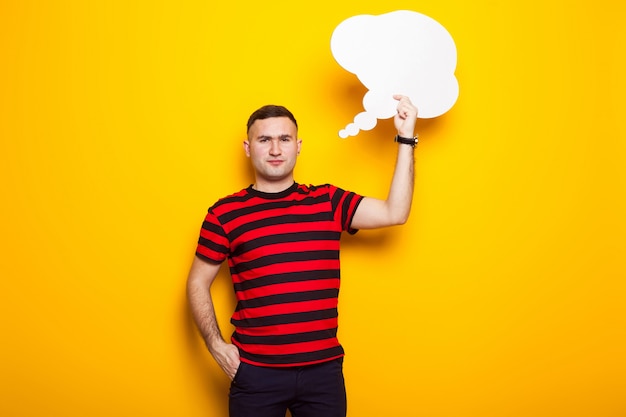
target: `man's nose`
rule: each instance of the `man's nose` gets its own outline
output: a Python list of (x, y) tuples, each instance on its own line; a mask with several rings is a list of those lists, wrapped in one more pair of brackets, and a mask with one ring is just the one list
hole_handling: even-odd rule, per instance
[(280, 149), (280, 145), (278, 141), (271, 141), (270, 154), (273, 155), (278, 155), (281, 153)]

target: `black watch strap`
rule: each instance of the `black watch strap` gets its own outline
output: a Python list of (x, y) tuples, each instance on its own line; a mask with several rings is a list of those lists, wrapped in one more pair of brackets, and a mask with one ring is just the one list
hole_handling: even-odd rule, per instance
[(394, 139), (394, 141), (400, 143), (410, 145), (414, 148), (418, 143), (418, 136), (416, 135), (415, 137), (411, 138), (407, 138), (396, 135)]

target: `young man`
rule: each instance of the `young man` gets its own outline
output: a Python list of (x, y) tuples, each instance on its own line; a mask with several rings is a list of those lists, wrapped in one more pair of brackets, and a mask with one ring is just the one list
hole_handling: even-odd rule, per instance
[[(414, 137), (417, 110), (407, 96), (395, 95), (398, 105), (394, 122), (397, 129), (398, 155), (389, 193), (385, 200), (366, 197), (330, 185), (306, 186), (294, 182), (294, 167), (301, 148), (296, 119), (282, 106), (264, 106), (250, 116), (244, 149), (254, 168), (256, 182), (247, 188), (220, 200), (209, 209), (202, 227), (195, 257), (187, 280), (187, 293), (193, 316), (211, 354), (231, 380), (229, 408), (231, 417), (284, 417), (288, 408), (293, 417), (346, 417), (346, 396), (342, 370), (343, 350), (337, 339), (337, 300), (339, 289), (339, 241), (342, 230), (355, 234), (357, 230), (404, 224), (409, 216), (413, 192), (414, 147), (417, 141)], [(222, 262), (227, 259), (237, 299), (237, 306), (231, 320), (236, 329), (229, 344), (223, 339), (216, 320), (210, 289)]]

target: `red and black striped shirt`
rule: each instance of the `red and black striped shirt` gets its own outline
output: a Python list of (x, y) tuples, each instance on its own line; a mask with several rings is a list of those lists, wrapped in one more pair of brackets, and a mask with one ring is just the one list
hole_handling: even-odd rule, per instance
[(298, 366), (322, 362), (343, 356), (344, 352), (337, 338), (338, 313), (337, 308), (340, 280), (340, 268), (339, 253), (341, 232), (357, 233), (350, 226), (354, 214), (363, 197), (331, 185), (307, 186), (296, 183), (280, 193), (262, 193), (250, 187), (220, 200), (209, 209), (201, 230), (196, 254), (207, 261), (220, 263), (227, 258), (237, 300), (237, 306), (230, 322), (236, 327), (231, 340), (239, 348), (242, 361), (263, 366)]

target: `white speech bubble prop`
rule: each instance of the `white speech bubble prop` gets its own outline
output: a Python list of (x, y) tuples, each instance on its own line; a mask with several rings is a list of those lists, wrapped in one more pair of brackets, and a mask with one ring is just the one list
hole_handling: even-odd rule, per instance
[(418, 118), (432, 118), (442, 115), (452, 107), (458, 98), (459, 88), (457, 80), (454, 74), (457, 60), (456, 46), (451, 36), (445, 28), (432, 18), (413, 11), (402, 10), (379, 15), (359, 15), (346, 19), (336, 27), (331, 38), (331, 51), (337, 62), (346, 70), (356, 75), (368, 91), (363, 98), (364, 112), (357, 114), (352, 122), (339, 132), (339, 136), (343, 138), (357, 135), (360, 130), (369, 130), (375, 127), (378, 119), (392, 118), (396, 113), (397, 101), (393, 99), (393, 94), (402, 94), (408, 96), (418, 109)]

